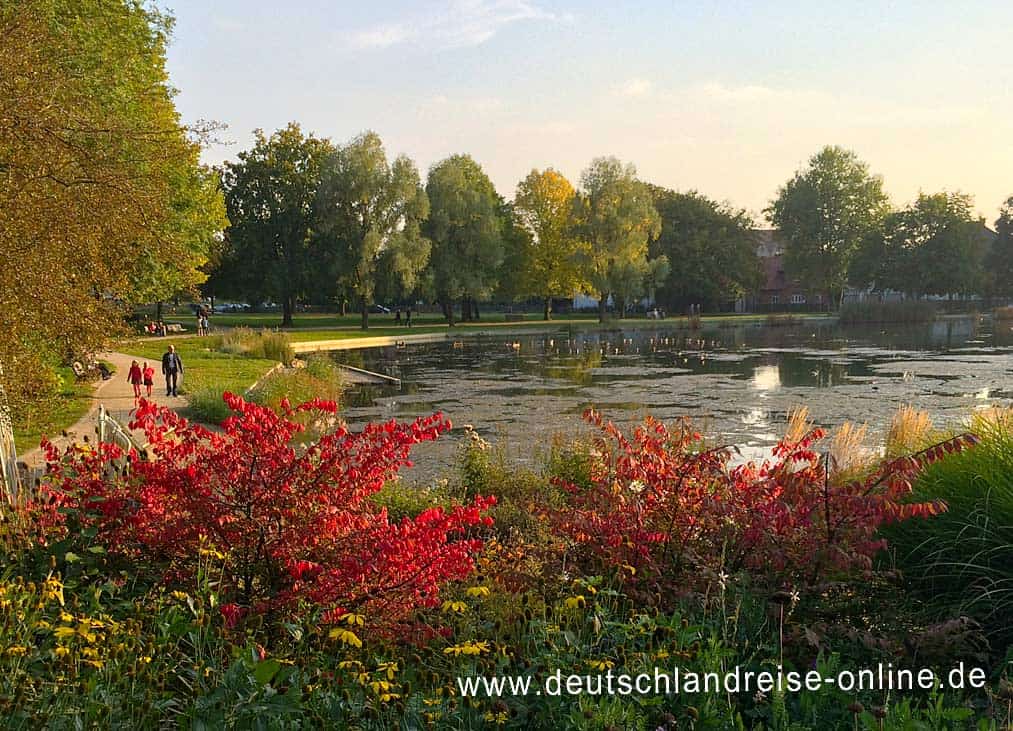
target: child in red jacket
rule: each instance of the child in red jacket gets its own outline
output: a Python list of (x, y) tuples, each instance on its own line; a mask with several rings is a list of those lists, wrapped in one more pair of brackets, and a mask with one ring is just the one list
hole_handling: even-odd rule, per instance
[(153, 367), (146, 362), (143, 365), (143, 382), (146, 388), (146, 394), (148, 398), (152, 397), (153, 380), (155, 371)]
[(135, 407), (141, 395), (141, 386), (143, 378), (142, 371), (137, 361), (135, 359), (132, 363), (128, 373), (128, 381), (132, 384), (134, 393)]

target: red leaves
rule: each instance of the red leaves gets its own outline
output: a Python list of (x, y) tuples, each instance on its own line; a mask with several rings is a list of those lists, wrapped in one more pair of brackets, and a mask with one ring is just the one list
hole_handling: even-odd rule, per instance
[(925, 464), (976, 443), (973, 435), (962, 435), (911, 456), (884, 463), (862, 482), (838, 484), (829, 479), (825, 465), (814, 447), (825, 433), (816, 428), (797, 442), (783, 441), (773, 449), (773, 460), (730, 467), (728, 449), (693, 452), (700, 439), (684, 422), (672, 430), (651, 419), (634, 431), (631, 440), (591, 410), (584, 417), (603, 432), (594, 449), (590, 489), (564, 484), (568, 504), (548, 514), (557, 532), (568, 539), (568, 561), (587, 573), (607, 572), (625, 565), (637, 568), (636, 578), (664, 579), (682, 587), (703, 576), (745, 569), (777, 588), (785, 584), (803, 587), (826, 579), (866, 572), (885, 543), (877, 537), (877, 528), (885, 522), (936, 515), (947, 508), (942, 502), (912, 503), (904, 501), (912, 492), (912, 480)]
[(223, 397), (234, 413), (224, 423), (217, 434), (143, 400), (131, 426), (144, 430), (154, 459), (136, 462), (127, 477), (107, 468), (117, 454), (109, 444), (98, 453), (69, 452), (58, 462), (54, 453), (49, 466), (54, 504), (70, 504), (89, 510), (86, 520), (99, 528), (99, 538), (111, 549), (138, 559), (154, 558), (167, 575), (193, 575), (201, 553), (224, 556), (223, 615), (229, 625), (239, 621), (246, 611), (285, 611), (308, 599), (326, 608), (376, 610), (369, 619), (391, 627), (410, 615), (415, 608), (434, 604), (442, 583), (467, 576), (481, 544), (469, 530), (489, 520), (481, 514), (495, 501), (480, 497), (471, 505), (425, 511), (415, 519), (391, 525), (385, 512), (368, 499), (407, 465), (411, 446), (438, 438), (450, 425), (439, 413), (407, 425), (395, 422), (368, 425), (358, 434), (339, 428), (300, 451), (293, 446), (292, 437), (304, 427), (286, 418), (295, 412), (335, 413), (335, 403), (316, 399), (280, 414), (226, 392)]

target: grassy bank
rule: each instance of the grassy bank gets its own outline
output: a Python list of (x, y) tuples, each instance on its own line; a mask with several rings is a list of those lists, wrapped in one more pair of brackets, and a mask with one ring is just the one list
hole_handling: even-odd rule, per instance
[(20, 423), (15, 431), (15, 445), (19, 455), (38, 446), (41, 436), (58, 434), (84, 416), (90, 408), (92, 401), (91, 396), (96, 382), (79, 382), (69, 367), (56, 368), (56, 373), (59, 378), (59, 385), (54, 393), (44, 401), (37, 403)]

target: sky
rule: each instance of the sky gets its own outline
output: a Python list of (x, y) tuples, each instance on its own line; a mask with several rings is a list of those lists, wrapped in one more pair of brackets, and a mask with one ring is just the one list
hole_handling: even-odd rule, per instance
[(306, 130), (342, 144), (367, 129), (379, 133), (389, 154), (408, 154), (424, 176), (430, 165), (455, 152), (474, 156), (506, 198), (533, 168), (555, 167), (577, 186), (581, 172), (595, 156), (611, 155), (635, 164), (642, 179), (678, 190), (693, 190), (751, 212), (758, 220), (779, 187), (826, 143), (852, 148), (882, 179), (895, 205), (906, 205), (922, 192), (959, 191), (973, 195), (978, 212), (992, 223), (1002, 202), (1013, 194), (1013, 64), (1008, 31), (1013, 25), (1013, 3), (994, 0), (879, 2), (652, 1), (436, 0), (429, 2), (327, 2), (323, 0), (164, 0), (177, 19), (167, 65), (184, 121), (214, 120), (227, 125), (221, 144), (204, 151), (207, 163), (226, 161), (251, 144), (253, 129), (273, 131), (295, 120)]

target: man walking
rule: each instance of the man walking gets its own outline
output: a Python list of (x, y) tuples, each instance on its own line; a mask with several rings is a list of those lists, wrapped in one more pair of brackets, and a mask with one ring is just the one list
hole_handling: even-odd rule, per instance
[(167, 351), (162, 357), (162, 371), (165, 377), (166, 382), (167, 396), (177, 396), (177, 377), (183, 373), (183, 364), (173, 345), (169, 345)]

